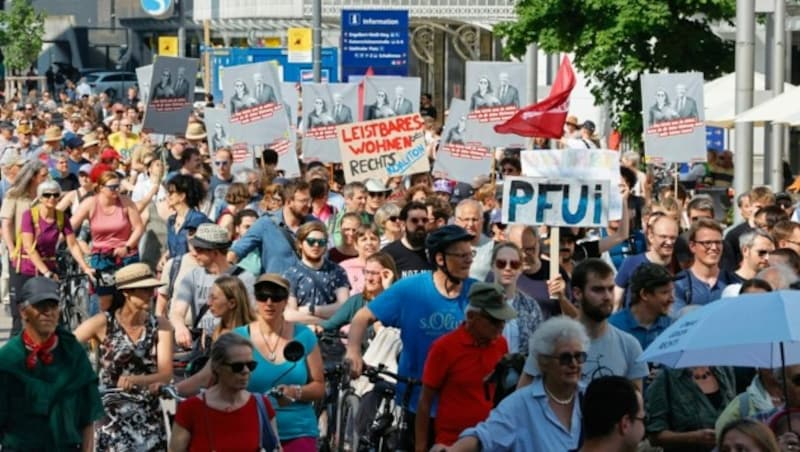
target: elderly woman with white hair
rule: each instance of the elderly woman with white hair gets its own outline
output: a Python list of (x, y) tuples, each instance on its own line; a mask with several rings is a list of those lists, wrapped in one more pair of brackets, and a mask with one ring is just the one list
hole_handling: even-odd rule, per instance
[(535, 330), (530, 340), (530, 353), (541, 375), (533, 383), (518, 390), (510, 395), (491, 412), (487, 420), (461, 433), (459, 441), (445, 450), (452, 451), (506, 450), (551, 451), (577, 450), (580, 446), (581, 430), (581, 409), (580, 404), (582, 365), (586, 360), (590, 340), (582, 323), (565, 316), (558, 316), (545, 321)]
[(56, 248), (61, 234), (63, 234), (68, 248), (73, 257), (86, 274), (90, 275), (92, 271), (85, 261), (84, 256), (76, 240), (70, 223), (65, 217), (65, 213), (56, 208), (62, 193), (58, 182), (47, 180), (37, 186), (37, 196), (30, 208), (23, 212), (16, 240), (16, 250), (12, 264), (15, 270), (12, 274), (11, 283), (16, 293), (20, 293), (23, 284), (32, 277), (41, 275), (57, 280)]

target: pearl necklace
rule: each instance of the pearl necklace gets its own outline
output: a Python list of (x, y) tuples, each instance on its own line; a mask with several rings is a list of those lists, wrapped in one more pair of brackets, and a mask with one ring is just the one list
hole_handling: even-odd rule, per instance
[(569, 405), (574, 399), (575, 395), (574, 391), (567, 400), (563, 400), (565, 399), (560, 399), (558, 398), (547, 389), (546, 385), (543, 385), (545, 391), (549, 398), (553, 400), (556, 403), (560, 405)]

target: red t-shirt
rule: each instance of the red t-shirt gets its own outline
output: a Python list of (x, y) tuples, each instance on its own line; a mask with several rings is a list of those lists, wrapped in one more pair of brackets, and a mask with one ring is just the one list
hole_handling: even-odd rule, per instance
[(460, 433), (467, 428), (472, 427), (487, 418), (491, 410), (494, 393), (494, 385), (490, 389), (490, 400), (486, 400), (483, 384), (483, 380), (495, 367), (498, 362), (508, 351), (508, 346), (504, 337), (500, 336), (485, 347), (478, 347), (463, 323), (459, 328), (441, 337), (434, 342), (427, 357), (422, 378), (423, 384), (438, 391), (438, 409), (435, 422), (435, 443), (449, 446), (456, 442)]
[[(256, 400), (253, 396), (245, 405), (238, 409), (230, 412), (220, 411), (207, 406), (201, 397), (197, 396), (186, 400), (179, 404), (175, 418), (176, 423), (190, 432), (191, 436), (189, 447), (189, 452), (228, 451), (255, 451), (260, 450), (259, 439), (259, 426), (258, 409)], [(269, 418), (274, 419), (275, 412), (267, 397), (264, 398)], [(209, 429), (212, 429), (213, 445), (209, 439)]]

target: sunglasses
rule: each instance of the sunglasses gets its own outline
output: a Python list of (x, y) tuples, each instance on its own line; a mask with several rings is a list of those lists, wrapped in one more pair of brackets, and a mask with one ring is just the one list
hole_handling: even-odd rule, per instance
[(41, 197), (46, 199), (51, 198), (58, 198), (60, 195), (60, 193), (43, 193), (41, 196)]
[(287, 300), (289, 294), (283, 293), (277, 293), (269, 291), (260, 291), (256, 290), (255, 295), (256, 300), (260, 302), (267, 302), (280, 303)]
[(216, 161), (213, 163), (217, 166), (225, 166), (229, 165), (230, 162), (226, 161)]
[(582, 364), (586, 362), (588, 355), (586, 352), (580, 352), (570, 353), (566, 352), (558, 355), (541, 355), (547, 358), (554, 359), (558, 360), (559, 364), (565, 366), (569, 365), (573, 363), (573, 361), (578, 364)]
[(510, 268), (513, 270), (518, 270), (521, 266), (521, 261), (517, 260), (496, 259), (495, 266), (499, 269), (503, 269)]
[(227, 366), (229, 366), (234, 373), (242, 373), (246, 367), (250, 372), (254, 371), (258, 363), (255, 361), (246, 361), (244, 362), (239, 362), (223, 363)]
[(388, 220), (392, 222), (396, 222), (400, 220), (400, 217), (398, 216), (390, 216), (389, 215)]
[(118, 184), (113, 184), (109, 185), (105, 185), (104, 187), (114, 192), (119, 191), (120, 187), (120, 185)]
[(322, 247), (326, 247), (328, 243), (328, 239), (322, 239), (306, 238), (305, 240), (306, 244), (307, 244), (312, 247), (317, 246)]
[(428, 218), (409, 218), (408, 221), (415, 225), (419, 225), (421, 224), (423, 225), (427, 223), (428, 222)]

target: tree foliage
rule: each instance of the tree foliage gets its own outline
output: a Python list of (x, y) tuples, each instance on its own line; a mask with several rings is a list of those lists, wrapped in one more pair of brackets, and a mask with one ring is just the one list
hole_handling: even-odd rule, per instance
[(0, 48), (2, 49), (6, 68), (12, 71), (23, 71), (36, 61), (42, 49), (45, 16), (44, 12), (36, 11), (28, 0), (12, 0), (8, 9), (0, 13)]
[(735, 0), (520, 0), (516, 7), (517, 21), (499, 24), (495, 31), (507, 40), (506, 53), (516, 56), (524, 56), (527, 45), (534, 42), (545, 52), (566, 52), (574, 54), (573, 65), (590, 78), (589, 87), (598, 105), (605, 102), (610, 104), (614, 121), (623, 135), (639, 143), (642, 131), (640, 74), (645, 73), (699, 71), (708, 80), (733, 71), (735, 43), (723, 40), (711, 31), (711, 24), (720, 21), (731, 21), (735, 16)]

